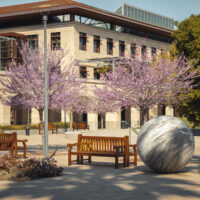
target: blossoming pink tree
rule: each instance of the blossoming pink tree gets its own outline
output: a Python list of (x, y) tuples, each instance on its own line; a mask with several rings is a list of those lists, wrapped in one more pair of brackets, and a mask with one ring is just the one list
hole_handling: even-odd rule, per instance
[[(38, 49), (33, 50), (28, 47), (28, 45), (24, 45), (21, 51), (23, 63), (21, 64), (13, 63), (9, 70), (5, 72), (5, 77), (0, 80), (0, 85), (2, 86), (0, 89), (0, 99), (5, 105), (14, 106), (21, 106), (28, 109), (35, 108), (39, 113), (40, 122), (43, 121), (44, 99), (44, 56), (42, 47)], [(82, 85), (83, 81), (79, 76), (78, 67), (75, 66), (75, 62), (71, 62), (70, 64), (65, 64), (65, 58), (68, 52), (62, 49), (58, 51), (59, 50), (52, 50), (48, 48), (47, 58), (48, 76), (48, 104), (49, 108), (59, 109), (62, 108), (66, 109), (70, 109), (71, 105), (78, 110), (79, 106), (77, 102), (77, 97), (83, 87)]]
[(114, 67), (115, 65), (114, 71), (105, 73), (102, 78), (105, 84), (104, 88), (95, 87), (94, 92), (100, 101), (106, 100), (108, 107), (116, 108), (127, 107), (134, 107), (142, 112), (141, 126), (144, 122), (144, 116), (147, 115), (148, 110), (152, 108), (159, 103), (166, 104), (170, 102), (174, 104), (180, 102), (184, 99), (181, 95), (186, 93), (191, 90), (195, 86), (192, 84), (194, 79), (197, 75), (197, 71), (191, 71), (192, 67), (190, 63), (182, 56), (175, 60), (170, 60), (166, 58), (160, 57), (156, 59), (150, 60), (146, 58), (136, 60), (127, 58), (122, 58), (115, 62)]

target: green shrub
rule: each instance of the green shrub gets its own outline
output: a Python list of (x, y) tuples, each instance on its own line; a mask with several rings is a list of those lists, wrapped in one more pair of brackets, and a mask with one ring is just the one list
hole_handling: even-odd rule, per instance
[[(0, 130), (25, 130), (27, 126), (28, 125), (0, 125)], [(53, 124), (54, 125), (58, 127), (59, 128), (64, 128), (64, 122), (52, 122)], [(38, 124), (32, 124), (28, 127), (30, 127), (30, 129), (38, 129)], [(67, 122), (67, 128), (69, 128), (70, 124), (71, 123)]]

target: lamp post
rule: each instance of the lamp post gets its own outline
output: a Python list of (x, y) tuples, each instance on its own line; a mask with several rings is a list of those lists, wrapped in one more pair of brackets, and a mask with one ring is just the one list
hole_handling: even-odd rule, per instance
[(64, 110), (64, 132), (67, 132), (67, 128), (66, 117), (66, 110)]
[(46, 32), (48, 18), (47, 15), (43, 15), (44, 32), (44, 80), (44, 91), (45, 95), (44, 100), (45, 101), (44, 116), (45, 123), (44, 130), (44, 157), (47, 158), (48, 156), (48, 79), (47, 62), (47, 30)]

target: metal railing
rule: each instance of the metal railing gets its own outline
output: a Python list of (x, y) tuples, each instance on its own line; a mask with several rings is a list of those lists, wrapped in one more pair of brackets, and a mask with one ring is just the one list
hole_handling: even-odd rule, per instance
[(131, 127), (129, 127), (129, 144), (131, 144), (131, 137), (133, 131), (136, 135), (139, 135), (139, 133), (135, 128)]

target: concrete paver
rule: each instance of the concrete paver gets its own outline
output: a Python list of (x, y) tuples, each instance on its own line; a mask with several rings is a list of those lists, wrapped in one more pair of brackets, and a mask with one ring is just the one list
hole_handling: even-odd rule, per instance
[[(58, 161), (58, 165), (64, 167), (63, 175), (59, 177), (39, 179), (25, 182), (0, 181), (0, 200), (21, 200), (25, 199), (46, 200), (60, 200), (64, 199), (83, 200), (102, 200), (106, 199), (113, 200), (133, 199), (140, 200), (183, 200), (187, 199), (192, 200), (200, 199), (200, 137), (195, 137), (195, 154), (191, 162), (179, 173), (167, 174), (163, 174), (155, 173), (149, 169), (140, 161), (138, 167), (120, 168), (116, 170), (113, 164), (114, 160), (105, 158), (96, 158), (92, 159), (92, 165), (84, 164), (86, 165), (77, 165), (75, 164), (70, 167), (67, 167), (67, 157), (66, 144), (76, 141), (75, 132), (74, 135), (67, 135), (61, 134), (49, 136), (50, 153), (54, 151), (57, 146), (58, 150), (54, 158)], [(28, 139), (28, 155), (39, 155), (41, 151), (41, 136), (35, 135), (26, 136), (21, 134), (19, 137)], [(128, 130), (106, 131), (100, 130), (102, 131), (87, 131), (83, 134), (108, 135), (119, 136), (128, 134)], [(136, 141), (136, 136), (133, 135), (132, 141)]]

